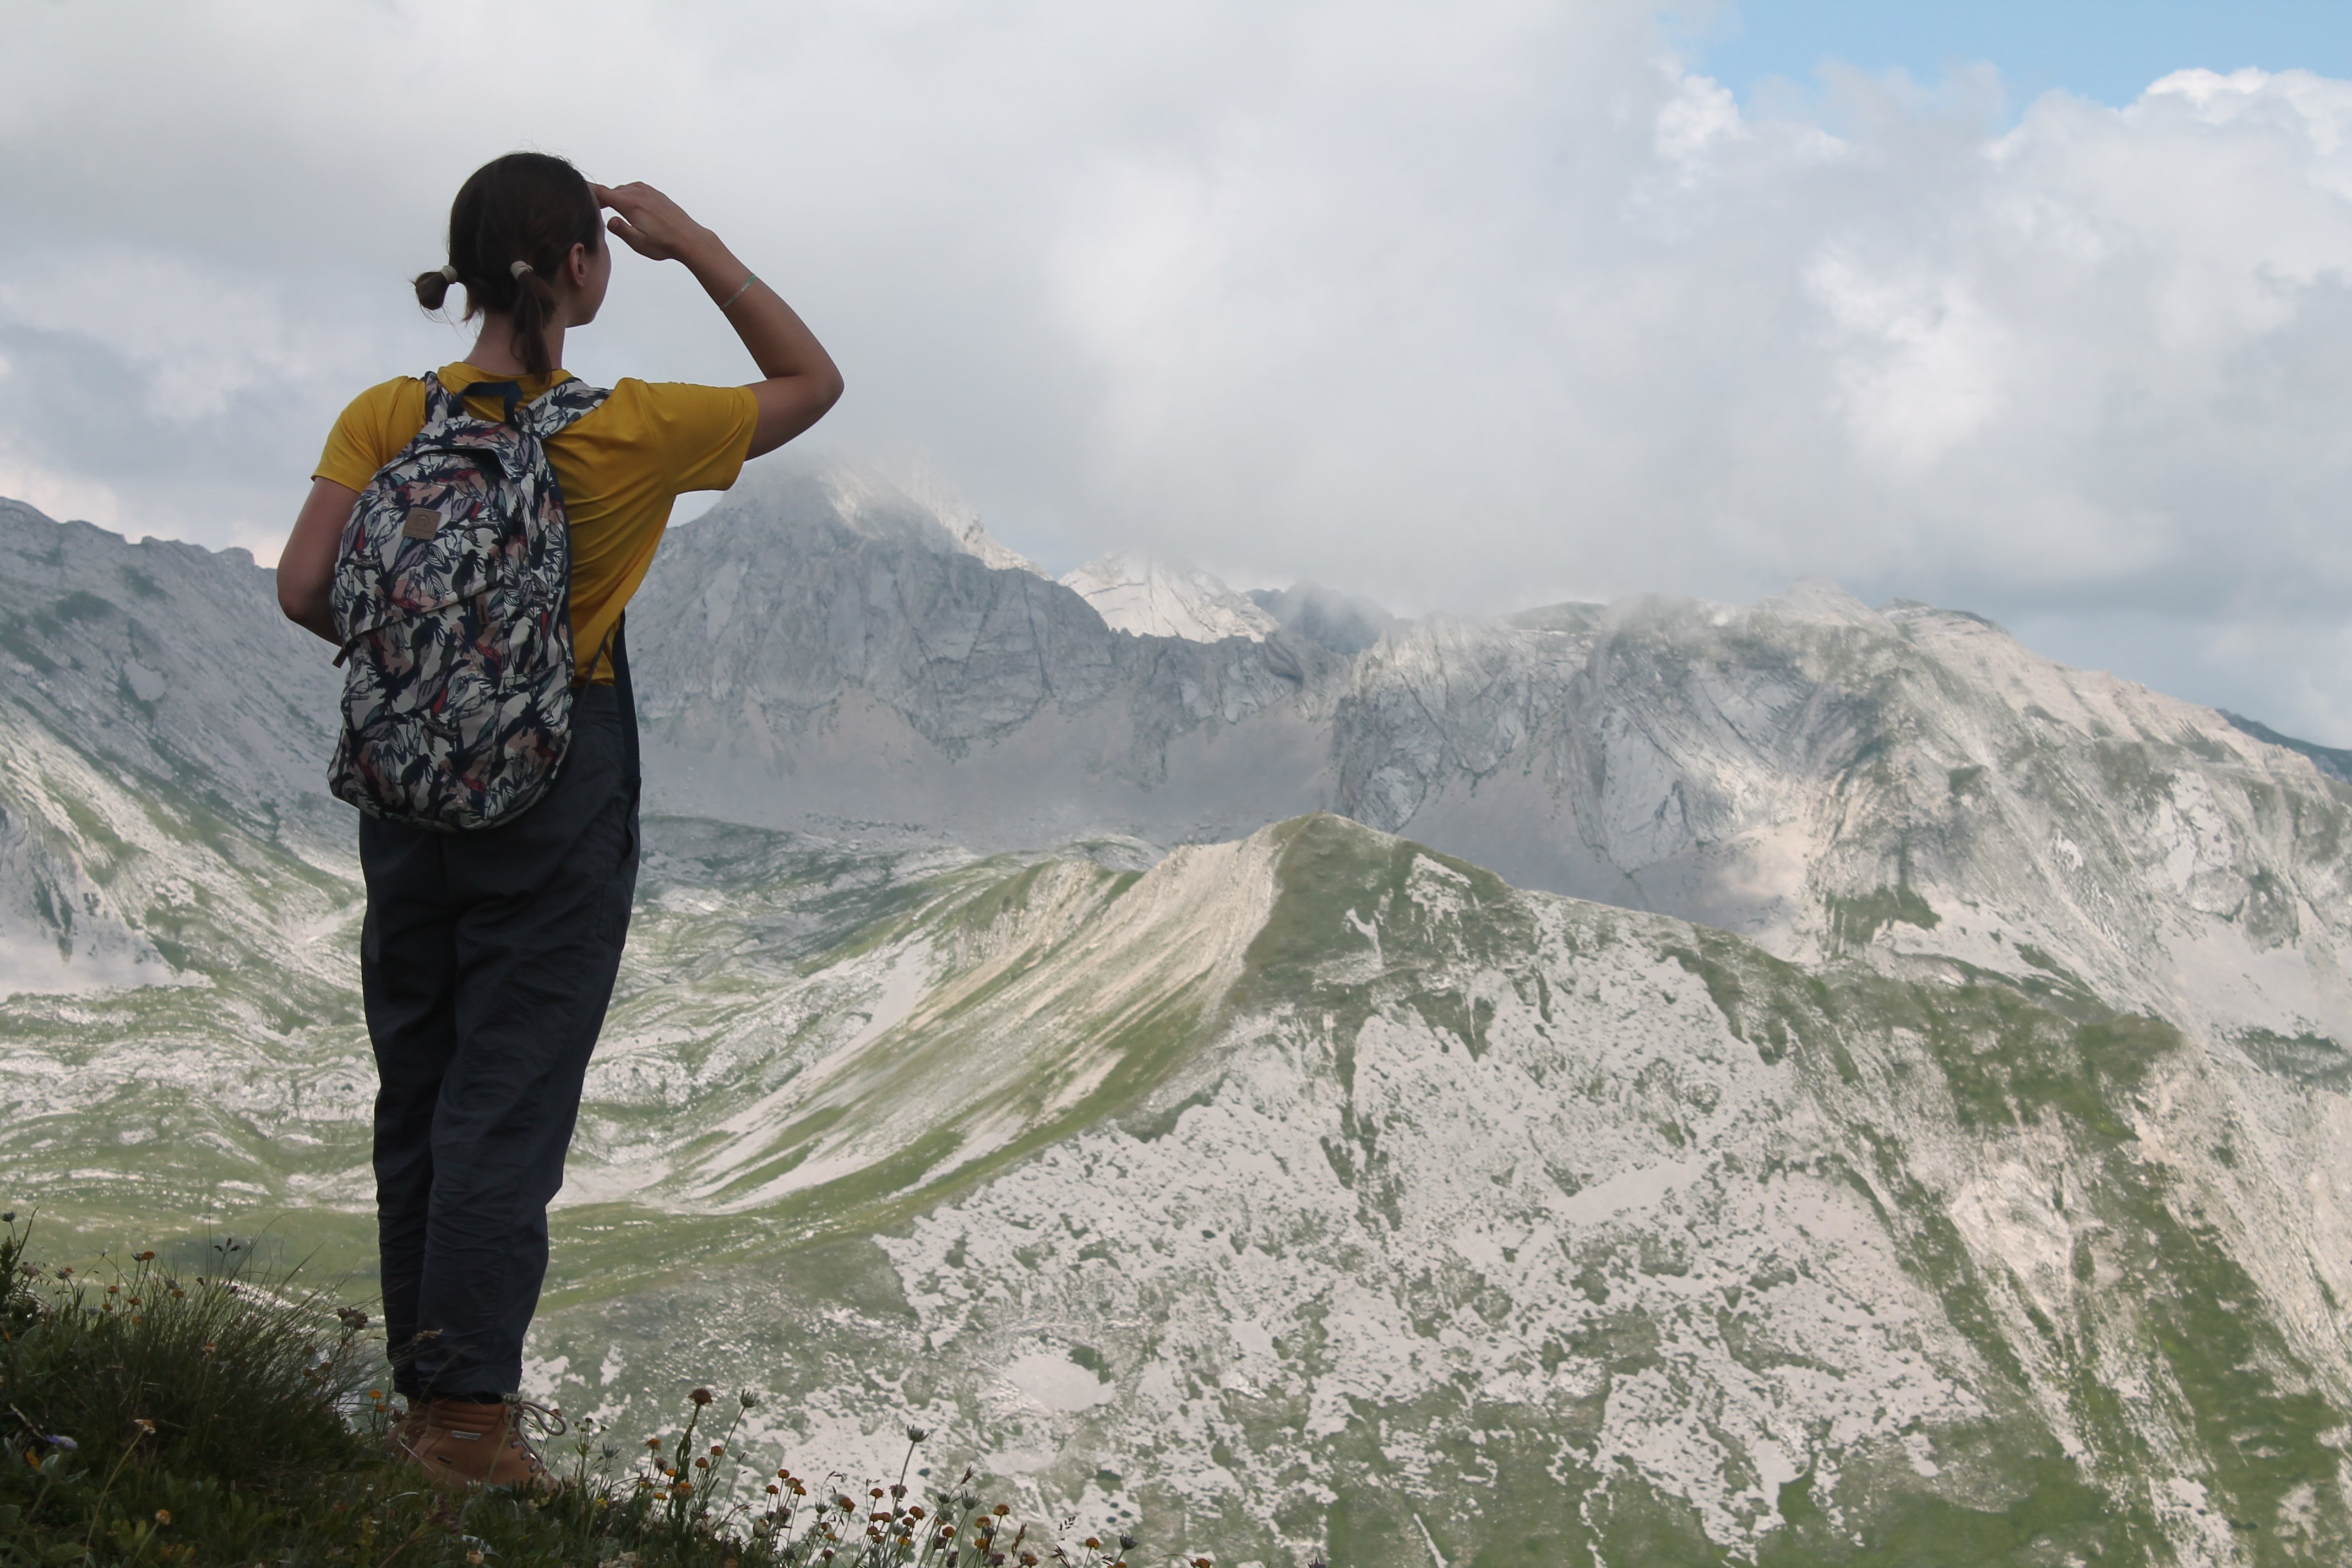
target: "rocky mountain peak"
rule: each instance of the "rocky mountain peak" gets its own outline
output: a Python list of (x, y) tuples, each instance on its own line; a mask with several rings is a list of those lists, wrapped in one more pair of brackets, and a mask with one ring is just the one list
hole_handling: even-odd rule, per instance
[(943, 479), (925, 468), (835, 460), (821, 464), (788, 463), (748, 473), (730, 499), (756, 506), (814, 487), (839, 522), (871, 538), (904, 540), (934, 550), (954, 550), (971, 556), (992, 569), (1019, 571), (1041, 577), (1050, 576), (1041, 566), (1000, 542), (986, 528), (975, 508)]
[(1111, 627), (1139, 635), (1212, 643), (1232, 637), (1261, 641), (1279, 629), (1279, 622), (1248, 596), (1236, 593), (1215, 576), (1186, 563), (1161, 559), (1140, 551), (1119, 551), (1089, 561), (1059, 580), (1082, 596)]
[(1786, 593), (1761, 601), (1754, 607), (1757, 612), (1780, 615), (1827, 626), (1879, 626), (1885, 625), (1883, 616), (1832, 581), (1818, 577), (1800, 578)]

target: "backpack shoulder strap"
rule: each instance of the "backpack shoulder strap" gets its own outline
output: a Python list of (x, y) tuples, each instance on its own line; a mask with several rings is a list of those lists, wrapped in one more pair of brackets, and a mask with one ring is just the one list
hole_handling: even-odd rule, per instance
[(511, 420), (518, 427), (545, 442), (601, 406), (609, 395), (608, 389), (595, 387), (575, 379), (554, 385), (527, 405)]
[(425, 425), (430, 426), (444, 424), (455, 418), (467, 418), (461, 396), (446, 388), (436, 373), (428, 371), (422, 379), (425, 391), (426, 404)]

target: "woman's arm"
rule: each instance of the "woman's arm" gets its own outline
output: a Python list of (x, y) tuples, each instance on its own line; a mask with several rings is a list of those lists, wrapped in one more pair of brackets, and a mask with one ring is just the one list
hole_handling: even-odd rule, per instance
[(280, 607), (288, 618), (332, 644), (341, 644), (329, 607), (329, 596), (343, 531), (358, 499), (358, 492), (327, 479), (314, 479), (312, 489), (300, 511), (277, 565), (277, 586)]
[(751, 270), (709, 229), (693, 221), (675, 202), (646, 184), (634, 183), (616, 187), (591, 186), (597, 201), (619, 214), (606, 223), (610, 231), (649, 259), (680, 259), (722, 308), (766, 379), (752, 385), (761, 411), (748, 455), (754, 458), (775, 449), (813, 426), (839, 399), (845, 385), (837, 367), (801, 319), (764, 281), (751, 281)]

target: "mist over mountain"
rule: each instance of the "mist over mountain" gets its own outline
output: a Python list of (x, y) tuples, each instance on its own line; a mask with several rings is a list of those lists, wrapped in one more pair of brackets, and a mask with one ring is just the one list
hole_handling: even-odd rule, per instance
[[(532, 1386), (600, 1419), (649, 1421), (694, 1381), (759, 1378), (774, 1394), (751, 1436), (836, 1461), (895, 1463), (874, 1390), (1030, 1500), (1243, 1563), (1860, 1562), (1931, 1538), (2000, 1562), (2333, 1563), (2352, 1545), (2341, 1449), (2352, 1424), (2352, 787), (2258, 725), (2038, 658), (1979, 617), (1907, 603), (1871, 608), (1821, 583), (1746, 608), (1659, 599), (1406, 621), (1315, 585), (1244, 595), (1192, 569), (1130, 560), (1086, 594), (1007, 551), (951, 501), (866, 470), (780, 471), (673, 532), (630, 616), (650, 790), (641, 903), (562, 1198)], [(119, 536), (0, 506), (0, 1160), (56, 1226), (112, 1245), (268, 1219), (332, 1268), (368, 1266), (367, 1060), (356, 995), (357, 878), (347, 817), (322, 790), (335, 678), (247, 557)]]
[(1363, 652), (1399, 623), (1398, 618), (1368, 599), (1348, 595), (1307, 581), (1286, 590), (1254, 589), (1246, 596), (1274, 618), (1277, 626), (1344, 656)]

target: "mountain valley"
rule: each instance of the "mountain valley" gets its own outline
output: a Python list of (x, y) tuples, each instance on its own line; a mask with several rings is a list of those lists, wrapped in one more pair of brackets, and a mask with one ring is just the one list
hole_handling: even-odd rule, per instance
[[(567, 1408), (650, 1431), (694, 1382), (758, 1382), (755, 1436), (824, 1464), (894, 1468), (907, 1420), (933, 1426), (932, 1466), (974, 1462), (1032, 1501), (1236, 1563), (2337, 1563), (2352, 1552), (2352, 785), (2255, 724), (2037, 658), (1980, 618), (1910, 604), (1870, 608), (1819, 583), (1744, 609), (1664, 599), (1408, 621), (1319, 588), (1239, 595), (1189, 569), (1136, 562), (1057, 583), (962, 515), (863, 475), (775, 473), (673, 533), (631, 616), (648, 775), (646, 872), (620, 994), (591, 1077), (531, 1375)], [(0, 1129), (12, 1199), (81, 1246), (199, 1247), (224, 1232), (366, 1287), (370, 1070), (355, 984), (360, 891), (346, 814), (322, 792), (334, 678), (247, 557), (116, 536), (0, 502)]]

